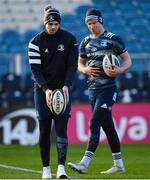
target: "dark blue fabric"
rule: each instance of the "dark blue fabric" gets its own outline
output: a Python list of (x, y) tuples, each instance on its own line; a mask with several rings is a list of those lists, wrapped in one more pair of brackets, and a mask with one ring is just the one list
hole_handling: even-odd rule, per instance
[(106, 104), (107, 108), (105, 109), (110, 110), (111, 110), (112, 106), (115, 102), (117, 97), (117, 90), (116, 86), (112, 86), (111, 88), (97, 89), (95, 90), (89, 89), (89, 101), (92, 107), (92, 110), (95, 111), (97, 109), (102, 108), (100, 107), (104, 104)]
[(88, 81), (88, 87), (91, 89), (98, 89), (103, 88), (110, 87), (113, 85), (115, 85), (115, 79), (116, 78), (107, 76), (103, 69), (102, 62), (103, 64), (103, 59), (106, 54), (113, 54), (117, 56), (118, 56), (126, 51), (125, 45), (121, 38), (114, 34), (110, 32), (105, 31), (103, 34), (96, 38), (92, 37), (92, 35), (90, 35), (84, 38), (80, 45), (79, 51), (80, 55), (80, 57), (87, 59), (87, 63), (88, 65), (92, 63), (96, 64), (97, 67), (99, 67), (100, 71), (99, 77), (95, 78), (93, 78), (89, 76)]
[(42, 90), (41, 88), (36, 87), (34, 90), (34, 95), (35, 107), (37, 115), (37, 118), (40, 120), (55, 119), (56, 119), (62, 122), (64, 118), (66, 119), (70, 117), (71, 103), (71, 99), (69, 99), (69, 103), (68, 103), (65, 111), (64, 114), (63, 113), (60, 117), (59, 115), (58, 117), (53, 115), (48, 107), (46, 103), (46, 99), (45, 94)]
[(115, 102), (117, 94), (117, 90), (115, 86), (114, 87), (102, 89), (103, 90), (89, 90), (89, 99), (92, 109), (93, 112), (90, 124), (90, 129), (91, 133), (89, 143), (87, 149), (87, 150), (92, 152), (94, 153), (99, 143), (100, 133), (100, 127), (102, 127), (107, 137), (112, 153), (119, 152), (120, 152), (120, 144), (118, 136), (116, 131), (114, 125), (112, 117), (112, 107)]
[(68, 141), (67, 134), (67, 126), (68, 120), (70, 116), (71, 104), (71, 99), (69, 99), (69, 102), (64, 113), (65, 114), (63, 114), (59, 116), (54, 116), (51, 112), (46, 103), (45, 93), (43, 92), (42, 88), (40, 88), (36, 87), (34, 90), (35, 108), (37, 113), (37, 117), (39, 121), (40, 134), (39, 141), (41, 157), (43, 165), (44, 166), (49, 166), (50, 150), (50, 136), (52, 123), (52, 119), (54, 119), (55, 130), (57, 139), (57, 145), (58, 159), (58, 163), (64, 165), (66, 160), (67, 150)]
[[(72, 34), (62, 29), (59, 29), (56, 33), (56, 34), (50, 36), (44, 31), (38, 34), (33, 38), (29, 44), (29, 45), (33, 45), (28, 49), (29, 55), (29, 62), (32, 60), (36, 61), (36, 63), (30, 63), (34, 81), (36, 82), (38, 86), (43, 88), (44, 92), (47, 88), (51, 89), (62, 88), (64, 85), (71, 86), (75, 76), (77, 68), (78, 51), (76, 39)], [(34, 56), (29, 53), (38, 53), (39, 56)], [(38, 62), (41, 61), (41, 63)]]

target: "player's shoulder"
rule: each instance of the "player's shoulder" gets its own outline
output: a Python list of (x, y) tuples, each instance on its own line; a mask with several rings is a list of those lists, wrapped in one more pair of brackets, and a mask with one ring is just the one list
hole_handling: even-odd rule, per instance
[(37, 44), (41, 42), (40, 41), (44, 38), (45, 34), (45, 32), (43, 31), (41, 32), (40, 32), (33, 37), (30, 42), (31, 43)]
[(89, 36), (84, 37), (81, 43), (82, 44), (86, 44), (84, 45), (88, 44), (88, 43), (91, 39), (91, 35), (87, 35)]
[(70, 32), (66, 30), (61, 28), (60, 30), (61, 36), (69, 38), (75, 38), (75, 36)]
[(105, 31), (107, 32), (103, 33), (105, 34), (103, 35), (109, 39), (111, 39), (115, 41), (122, 41), (122, 38), (118, 35), (114, 33), (110, 32)]
[(116, 34), (111, 32), (105, 31), (104, 33), (104, 37), (106, 37), (110, 39), (114, 38), (116, 35)]

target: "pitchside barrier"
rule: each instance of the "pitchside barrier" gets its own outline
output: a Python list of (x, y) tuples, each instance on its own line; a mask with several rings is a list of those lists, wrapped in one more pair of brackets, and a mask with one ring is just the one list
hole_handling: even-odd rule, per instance
[[(9, 109), (0, 109), (0, 144), (12, 144), (29, 145), (33, 145), (38, 143), (39, 132), (38, 127), (38, 123), (36, 117), (36, 113), (34, 107), (18, 106), (17, 107), (13, 107)], [(142, 104), (118, 104), (114, 105), (113, 110), (113, 117), (115, 124), (121, 143), (127, 144), (128, 143), (150, 143), (150, 103), (146, 103)], [(72, 105), (72, 111), (68, 126), (68, 135), (70, 144), (84, 144), (88, 142), (90, 131), (89, 133), (89, 128), (91, 113), (90, 106), (86, 104), (84, 105)], [(100, 139), (101, 143), (107, 143), (106, 137), (103, 131), (101, 129), (101, 135)], [(52, 132), (52, 141), (54, 144), (55, 140), (54, 126), (53, 125)]]

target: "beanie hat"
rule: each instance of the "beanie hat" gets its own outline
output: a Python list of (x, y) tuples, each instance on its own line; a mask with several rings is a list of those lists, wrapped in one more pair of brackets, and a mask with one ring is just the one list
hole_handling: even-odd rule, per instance
[(99, 10), (93, 8), (89, 9), (88, 9), (86, 13), (85, 23), (86, 22), (89, 20), (96, 20), (102, 24), (103, 24), (103, 20), (101, 12)]
[(61, 22), (61, 18), (60, 13), (57, 9), (50, 7), (52, 6), (46, 6), (48, 7), (44, 8), (44, 24), (46, 25), (48, 22), (57, 21), (60, 23)]

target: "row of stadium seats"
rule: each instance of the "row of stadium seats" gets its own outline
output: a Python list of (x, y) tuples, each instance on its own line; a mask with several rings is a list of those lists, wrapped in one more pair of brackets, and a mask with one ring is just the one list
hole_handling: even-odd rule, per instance
[[(118, 86), (121, 90), (119, 94), (119, 102), (142, 101), (150, 101), (150, 89), (148, 85), (149, 79), (149, 73), (144, 74), (149, 62), (149, 57), (150, 49), (149, 51), (150, 37), (150, 0), (144, 0), (141, 1), (137, 0), (62, 0), (64, 1), (56, 0), (51, 0), (51, 4), (55, 7), (59, 9), (62, 14), (62, 21), (61, 23), (62, 27), (72, 32), (76, 37), (79, 43), (89, 32), (84, 22), (86, 10), (92, 7), (98, 8), (102, 12), (104, 19), (104, 26), (109, 30), (121, 36), (124, 40), (129, 53), (136, 54), (133, 59), (133, 64), (131, 71), (135, 71), (134, 73), (130, 72), (125, 75), (127, 77), (120, 77), (117, 82)], [(33, 84), (30, 75), (26, 75), (30, 70), (28, 65), (27, 48), (30, 39), (43, 29), (43, 7), (47, 4), (49, 4), (49, 0), (38, 1), (36, 0), (1, 0), (0, 3), (0, 57), (0, 76), (1, 94), (0, 99), (1, 105), (7, 106), (11, 104), (24, 102), (33, 103), (33, 91), (31, 87)], [(75, 79), (75, 83), (73, 89), (73, 102), (88, 102), (88, 93), (86, 85), (86, 76), (79, 74)], [(18, 53), (22, 56), (20, 76), (13, 78), (17, 81), (9, 84), (17, 84), (14, 90), (11, 86), (5, 86), (7, 81), (4, 77), (6, 72), (10, 79), (13, 79), (9, 72), (15, 72), (18, 66), (18, 62), (15, 57)], [(130, 84), (133, 87), (125, 87)], [(143, 79), (145, 75), (148, 79)]]
[[(85, 13), (87, 9), (91, 7), (95, 7), (101, 10), (103, 14), (104, 18), (104, 24), (107, 29), (123, 37), (126, 43), (129, 52), (134, 52), (139, 53), (143, 52), (148, 53), (149, 51), (149, 47), (144, 45), (150, 43), (150, 37), (149, 39), (150, 33), (150, 1), (140, 1), (136, 0), (126, 1), (118, 1), (114, 0), (110, 1), (107, 0), (100, 3), (95, 0), (93, 0), (92, 4), (82, 5), (76, 8), (72, 14), (63, 14), (62, 19), (62, 25), (65, 29), (69, 29), (77, 38), (79, 43), (88, 33), (88, 30), (84, 23)], [(24, 1), (24, 6), (20, 3), (14, 4), (10, 0), (1, 7), (6, 6), (11, 9), (7, 12), (7, 16), (4, 21), (4, 19), (0, 20), (0, 22), (4, 23), (6, 19), (10, 19), (11, 16), (12, 22), (5, 24), (14, 24), (17, 22), (12, 18), (14, 12), (10, 11), (15, 7), (20, 11), (24, 8), (25, 14), (22, 13), (18, 16), (15, 13), (14, 17), (18, 18), (19, 17), (21, 18), (23, 14), (23, 17), (30, 17), (26, 20), (22, 20), (22, 22), (18, 21), (18, 25), (14, 28), (3, 30), (1, 33), (0, 48), (0, 52), (12, 52), (16, 53), (18, 52), (23, 53), (21, 52), (26, 52), (26, 46), (29, 41), (38, 31), (42, 30), (43, 26), (43, 21), (42, 23), (43, 16), (42, 12), (44, 11), (42, 6), (46, 4), (39, 3), (35, 3), (35, 1)], [(29, 24), (33, 24), (27, 28), (24, 28), (24, 32), (20, 32), (18, 26), (22, 24), (26, 25)], [(31, 9), (29, 8), (25, 8), (27, 6), (31, 6), (33, 9), (33, 11), (25, 11), (25, 9)], [(41, 17), (37, 17), (38, 11)], [(36, 23), (36, 27), (31, 27), (35, 25)], [(74, 2), (70, 1), (70, 4)], [(31, 18), (33, 20), (30, 22)], [(1, 25), (3, 28), (3, 24)], [(80, 31), (77, 30), (80, 29)]]
[[(119, 91), (118, 98), (118, 102), (125, 102), (123, 103), (133, 102), (150, 101), (150, 72), (148, 71), (143, 72), (140, 78), (139, 74), (136, 72), (131, 71), (124, 74), (123, 74), (117, 78), (117, 84)], [(88, 94), (86, 80), (87, 82), (87, 76), (86, 76), (82, 74), (78, 74), (78, 76), (76, 77), (73, 89), (73, 100), (75, 101), (88, 102)]]
[[(0, 80), (1, 88), (0, 94), (1, 106), (10, 106), (15, 104), (33, 104), (33, 81), (31, 75), (32, 74), (27, 74), (22, 80), (22, 77), (11, 73), (6, 73), (8, 74), (3, 75)], [(127, 72), (119, 77), (117, 80), (117, 85), (119, 89), (119, 94), (118, 101), (126, 103), (130, 102), (145, 101), (150, 101), (150, 72), (144, 72), (142, 75), (141, 79), (139, 79), (138, 73), (134, 72)], [(75, 79), (74, 86), (73, 84), (72, 91), (72, 99), (74, 103), (87, 103), (88, 101), (87, 79), (87, 76), (83, 74), (78, 73)]]

